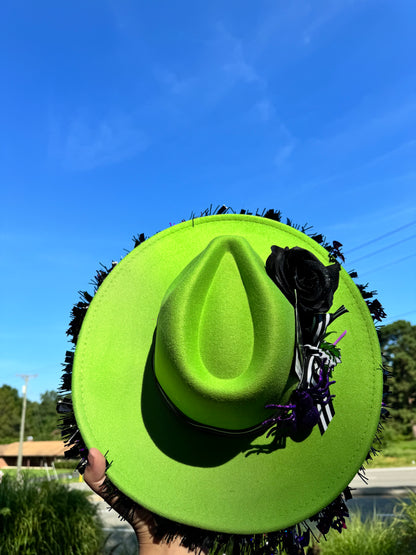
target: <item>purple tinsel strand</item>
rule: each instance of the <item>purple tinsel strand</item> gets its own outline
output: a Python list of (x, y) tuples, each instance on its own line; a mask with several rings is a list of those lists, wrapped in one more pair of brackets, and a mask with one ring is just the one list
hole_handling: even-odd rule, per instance
[(291, 410), (293, 411), (297, 406), (293, 404), (284, 405), (274, 404), (269, 404), (264, 407), (266, 408), (283, 409), (283, 413), (276, 416), (271, 417), (262, 422), (262, 426), (268, 427), (276, 423), (290, 420), (294, 419), (294, 413), (288, 414)]

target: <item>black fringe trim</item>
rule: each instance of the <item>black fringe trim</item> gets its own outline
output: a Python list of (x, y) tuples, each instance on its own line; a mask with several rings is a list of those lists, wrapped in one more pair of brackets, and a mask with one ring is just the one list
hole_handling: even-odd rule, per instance
[[(314, 528), (324, 537), (331, 528), (341, 532), (346, 526), (346, 519), (349, 515), (346, 503), (352, 497), (351, 490), (348, 486), (331, 504), (309, 519), (286, 529), (265, 534), (245, 535), (218, 533), (197, 528), (175, 522), (153, 513), (152, 533), (157, 541), (169, 543), (180, 537), (180, 544), (192, 551), (199, 553), (209, 551), (213, 555), (231, 554), (264, 555), (285, 553), (289, 555), (305, 555), (304, 549), (309, 545), (311, 537), (318, 541)], [(94, 290), (92, 295), (86, 291), (80, 291), (80, 300), (71, 311), (71, 318), (67, 334), (74, 346), (73, 350), (66, 352), (57, 407), (60, 420), (59, 428), (66, 447), (65, 457), (70, 459), (79, 458), (79, 462), (76, 468), (82, 475), (88, 462), (88, 449), (83, 440), (74, 415), (71, 397), (71, 380), (75, 346), (87, 310), (94, 295), (104, 280), (117, 263), (113, 261), (111, 267), (101, 266), (91, 282)], [(133, 525), (135, 516), (142, 508), (114, 486), (107, 477), (102, 487), (102, 496), (122, 518)], [(301, 227), (288, 218), (284, 223), (311, 237), (328, 251), (330, 262), (345, 261), (342, 251), (342, 244), (336, 241), (329, 243), (323, 235), (312, 232), (312, 226), (306, 224)], [(380, 453), (383, 425), (388, 417), (387, 398), (389, 390), (387, 381), (390, 374), (384, 365), (381, 370), (384, 378), (383, 401), (378, 429), (364, 465)], [(375, 323), (381, 321), (386, 315), (379, 301), (374, 298), (376, 291), (368, 291), (368, 285), (357, 284), (363, 298), (366, 302)], [(261, 216), (282, 223), (282, 212), (274, 209), (252, 212), (241, 208), (240, 214)], [(222, 205), (215, 208), (211, 206), (197, 216), (192, 212), (190, 219), (219, 214), (236, 213), (232, 208)], [(143, 232), (133, 237), (134, 249), (147, 239)], [(358, 473), (367, 484), (363, 465)], [(349, 274), (354, 280), (359, 275), (353, 269)], [(107, 468), (112, 464), (107, 462)]]
[(298, 554), (303, 553), (303, 547), (307, 547), (311, 536), (315, 537), (310, 527), (305, 523), (294, 526), (289, 529), (267, 534), (247, 535), (223, 534), (181, 524), (151, 513), (135, 503), (115, 487), (107, 477), (101, 487), (101, 495), (106, 501), (120, 516), (134, 527), (135, 521), (146, 519), (156, 542), (169, 543), (179, 539), (179, 544), (194, 552), (209, 552), (213, 555), (222, 555), (222, 553), (272, 554), (283, 550), (288, 554)]

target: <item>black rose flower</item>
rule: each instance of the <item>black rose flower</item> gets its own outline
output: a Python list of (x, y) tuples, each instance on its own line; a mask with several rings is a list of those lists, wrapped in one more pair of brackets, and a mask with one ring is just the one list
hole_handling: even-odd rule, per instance
[(276, 246), (271, 246), (271, 253), (266, 262), (266, 270), (269, 276), (276, 284), (291, 303), (295, 305), (295, 289), (297, 297), (298, 308), (305, 312), (325, 313), (329, 311), (333, 301), (333, 296), (338, 286), (340, 266), (337, 262), (326, 267), (308, 250), (298, 247), (290, 248), (283, 248)]

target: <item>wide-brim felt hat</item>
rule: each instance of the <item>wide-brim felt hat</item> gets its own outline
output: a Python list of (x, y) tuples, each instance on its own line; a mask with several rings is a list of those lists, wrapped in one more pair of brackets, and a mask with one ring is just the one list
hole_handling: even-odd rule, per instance
[(160, 516), (190, 526), (231, 534), (256, 534), (285, 529), (319, 513), (344, 491), (366, 459), (378, 427), (383, 390), (380, 349), (371, 314), (357, 286), (343, 268), (339, 268), (339, 281), (328, 313), (344, 306), (348, 311), (329, 323), (325, 342), (333, 343), (346, 331), (338, 345), (341, 360), (331, 372), (332, 418), (324, 431), (316, 425), (303, 440), (287, 436), (277, 443), (265, 423), (274, 413), (268, 404), (288, 405), (300, 380), (295, 371), (296, 350), (299, 342), (299, 315), (294, 305), (265, 271), (272, 245), (287, 251), (296, 247), (315, 256), (325, 268), (334, 266), (325, 248), (301, 231), (271, 219), (248, 215), (223, 214), (194, 219), (172, 226), (144, 241), (118, 263), (100, 285), (88, 308), (77, 340), (72, 371), (72, 401), (77, 425), (86, 446), (99, 448), (112, 463), (107, 473), (112, 483), (128, 497)]

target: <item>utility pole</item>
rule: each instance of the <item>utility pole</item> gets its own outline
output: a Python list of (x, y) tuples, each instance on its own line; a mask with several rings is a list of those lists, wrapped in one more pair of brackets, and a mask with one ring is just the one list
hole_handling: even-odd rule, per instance
[(22, 389), (23, 393), (23, 402), (21, 419), (19, 444), (17, 466), (17, 474), (19, 475), (21, 471), (23, 451), (23, 445), (25, 422), (26, 409), (27, 395), (27, 386), (29, 379), (37, 377), (37, 375), (25, 375), (19, 374), (17, 375), (23, 378), (25, 382)]

